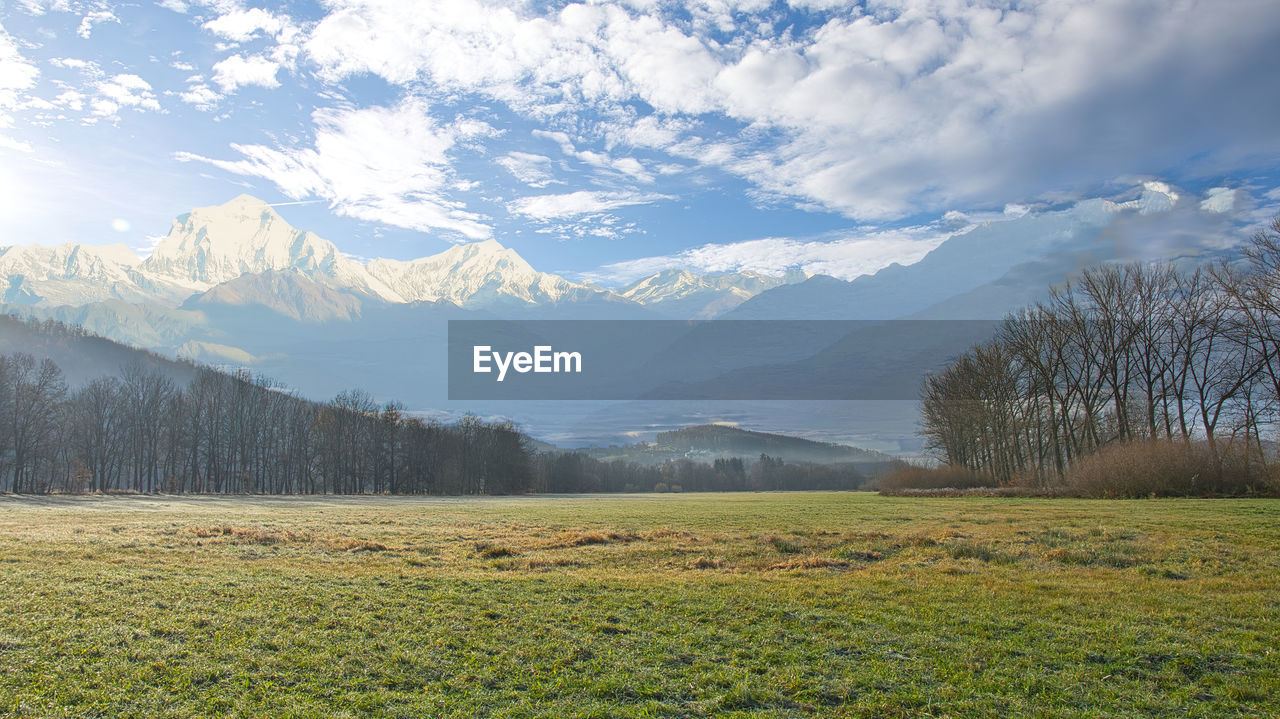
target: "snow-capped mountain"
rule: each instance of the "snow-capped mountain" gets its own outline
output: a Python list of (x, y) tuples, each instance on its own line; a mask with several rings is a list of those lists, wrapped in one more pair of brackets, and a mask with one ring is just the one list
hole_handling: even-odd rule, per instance
[(403, 298), (369, 273), (362, 263), (343, 257), (334, 244), (311, 233), (293, 228), (266, 203), (249, 195), (241, 195), (222, 205), (195, 209), (176, 218), (167, 236), (160, 241), (143, 267), (153, 274), (185, 280), (207, 288), (245, 275), (277, 270), (295, 270), (325, 286), (374, 296), (392, 302), (404, 302)]
[[(449, 302), (462, 307), (482, 307), (497, 304), (538, 306), (597, 299), (626, 302), (608, 290), (535, 270), (515, 252), (492, 240), (455, 246), (436, 255), (408, 261), (377, 259), (367, 264), (345, 257), (334, 244), (310, 232), (295, 229), (264, 201), (245, 194), (222, 205), (198, 208), (177, 217), (145, 262), (124, 245), (98, 246), (74, 243), (57, 247), (19, 246), (0, 248), (0, 276), (7, 280), (0, 288), (0, 303), (71, 308), (111, 300), (177, 307), (200, 297), (199, 305), (206, 306), (220, 302), (281, 308), (289, 304), (288, 316), (302, 317), (301, 307), (318, 298), (315, 288), (297, 278), (304, 278), (331, 291), (396, 304), (415, 302)], [(327, 295), (325, 317), (357, 315), (347, 301)]]
[(68, 243), (51, 248), (38, 245), (0, 247), (0, 275), (5, 281), (2, 302), (14, 304), (76, 305), (105, 300), (142, 301), (159, 298), (173, 301), (189, 295), (196, 287), (183, 281), (149, 275), (141, 266), (142, 262), (132, 250), (121, 244), (102, 246)]
[[(1080, 269), (1106, 260), (1123, 259), (1114, 242), (1103, 241), (1103, 230), (1132, 208), (1097, 199), (1083, 201), (1068, 209), (1026, 215), (1012, 220), (982, 223), (943, 242), (911, 266), (895, 264), (849, 281), (817, 275), (801, 283), (765, 291), (725, 315), (726, 319), (856, 319), (879, 320), (912, 316), (931, 308), (938, 308), (929, 317), (980, 319), (996, 318), (1046, 294), (1050, 285), (1064, 281)], [(993, 285), (1006, 286), (1007, 292), (989, 297), (988, 301), (969, 303), (962, 314), (943, 311), (956, 298)], [(1020, 277), (1034, 271), (1035, 277)]]
[(557, 275), (537, 271), (514, 251), (504, 247), (493, 239), (451, 247), (438, 255), (407, 261), (374, 259), (366, 266), (369, 273), (383, 282), (406, 301), (447, 301), (460, 306), (504, 300), (528, 303), (556, 303), (610, 295), (607, 290), (571, 282)]
[(783, 285), (803, 281), (808, 276), (796, 269), (783, 276), (774, 276), (748, 272), (726, 272), (697, 275), (686, 270), (671, 269), (662, 271), (636, 281), (618, 291), (620, 296), (670, 315), (683, 318), (704, 319), (712, 318), (730, 310), (764, 291)]
[(335, 319), (351, 321), (361, 317), (362, 303), (360, 298), (351, 293), (335, 290), (311, 279), (299, 270), (290, 268), (243, 275), (218, 285), (203, 293), (193, 296), (182, 305), (183, 309), (209, 311), (215, 309), (231, 309), (257, 307), (294, 320), (305, 322), (321, 322)]

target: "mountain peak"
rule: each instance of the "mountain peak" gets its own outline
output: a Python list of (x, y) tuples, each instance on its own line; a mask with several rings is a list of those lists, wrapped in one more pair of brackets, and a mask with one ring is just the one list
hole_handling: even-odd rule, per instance
[(261, 212), (266, 211), (274, 212), (272, 206), (264, 200), (252, 195), (243, 193), (216, 207), (226, 209), (245, 210)]
[(197, 208), (175, 219), (168, 235), (160, 241), (146, 263), (149, 270), (198, 282), (215, 284), (233, 279), (244, 274), (293, 267), (306, 270), (333, 263), (338, 256), (336, 247), (315, 235), (297, 230), (280, 217), (264, 200), (243, 193), (222, 205)]
[(256, 274), (274, 270), (295, 270), (326, 286), (350, 289), (391, 301), (404, 301), (399, 295), (368, 273), (363, 265), (342, 256), (334, 245), (312, 233), (295, 229), (265, 201), (243, 193), (222, 205), (197, 208), (175, 219), (167, 236), (160, 241), (144, 265), (146, 269), (157, 274), (208, 287), (232, 280), (247, 274)]

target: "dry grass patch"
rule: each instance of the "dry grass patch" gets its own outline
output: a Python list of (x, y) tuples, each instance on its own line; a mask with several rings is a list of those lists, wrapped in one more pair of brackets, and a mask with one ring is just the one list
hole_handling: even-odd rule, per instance
[(696, 539), (696, 535), (687, 531), (674, 529), (670, 527), (665, 526), (657, 529), (639, 534), (640, 538), (648, 540), (653, 540), (673, 538), (680, 539)]
[(813, 556), (806, 556), (771, 565), (767, 569), (778, 571), (788, 571), (814, 569), (846, 569), (851, 566), (848, 562), (827, 557)]
[(882, 561), (885, 557), (881, 552), (872, 550), (861, 550), (850, 549), (839, 552), (840, 556), (844, 559), (863, 562), (875, 562)]
[(475, 543), (475, 550), (476, 556), (487, 559), (496, 559), (500, 558), (518, 556), (519, 552), (505, 545), (493, 542), (485, 541), (480, 541)]
[(237, 527), (233, 526), (193, 526), (187, 527), (190, 533), (199, 538), (224, 539), (233, 544), (248, 544), (271, 545), (294, 542), (309, 542), (312, 538), (309, 533), (288, 529), (277, 529), (260, 526)]
[(725, 561), (717, 557), (711, 557), (701, 556), (689, 563), (688, 567), (692, 569), (718, 569), (725, 567)]
[(555, 568), (580, 567), (588, 566), (587, 563), (575, 559), (565, 558), (556, 558), (552, 559), (542, 558), (527, 560), (527, 567), (533, 570)]
[(346, 538), (332, 540), (326, 541), (326, 546), (333, 550), (351, 552), (375, 552), (390, 551), (389, 547), (383, 544), (369, 540), (365, 540)]
[(563, 548), (614, 543), (619, 542), (625, 543), (635, 541), (641, 537), (631, 532), (599, 531), (566, 531), (558, 535), (551, 544), (551, 548)]

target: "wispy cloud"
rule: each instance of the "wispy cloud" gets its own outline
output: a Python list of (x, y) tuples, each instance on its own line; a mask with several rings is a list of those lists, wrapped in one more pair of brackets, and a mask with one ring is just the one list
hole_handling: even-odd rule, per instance
[(508, 204), (508, 210), (513, 213), (539, 220), (546, 220), (572, 217), (605, 211), (628, 206), (649, 204), (665, 200), (674, 200), (674, 196), (653, 193), (589, 191), (578, 191), (570, 193), (533, 196), (518, 199)]
[[(0, 25), (0, 131), (13, 126), (12, 112), (22, 104), (24, 93), (34, 87), (40, 74), (39, 69), (23, 56), (13, 38)], [(1, 135), (6, 147), (13, 149), (30, 149), (29, 144)]]
[(190, 153), (178, 153), (178, 160), (203, 162), (236, 174), (263, 178), (275, 183), (284, 194), (300, 201), (314, 196), (326, 200), (340, 214), (416, 230), (447, 230), (471, 239), (487, 238), (492, 231), (479, 214), (469, 212), (446, 196), (452, 176), (450, 152), (459, 141), (484, 131), (486, 126), (473, 120), (461, 120), (449, 125), (439, 125), (429, 112), (425, 101), (408, 100), (394, 107), (353, 110), (317, 110), (311, 118), (317, 130), (311, 147), (269, 147), (261, 145), (232, 145), (244, 159), (221, 160)]
[(546, 156), (517, 151), (513, 151), (504, 156), (497, 158), (494, 162), (502, 167), (518, 180), (531, 187), (538, 188), (544, 187), (556, 181), (551, 172), (551, 160)]
[(652, 183), (654, 176), (639, 161), (631, 157), (614, 158), (604, 153), (577, 149), (569, 136), (565, 133), (540, 130), (534, 130), (532, 134), (537, 138), (549, 139), (557, 143), (564, 154), (577, 159), (593, 167), (619, 173), (644, 183)]
[(87, 13), (82, 19), (77, 31), (77, 35), (83, 39), (89, 39), (92, 34), (94, 26), (102, 23), (111, 22), (119, 24), (120, 20), (114, 13), (108, 10), (98, 10)]
[(823, 274), (845, 279), (872, 273), (893, 263), (910, 264), (917, 261), (948, 237), (949, 233), (934, 227), (914, 227), (892, 231), (850, 233), (842, 237), (813, 239), (795, 238), (766, 238), (741, 242), (704, 245), (669, 255), (653, 256), (608, 264), (581, 277), (610, 286), (620, 286), (667, 269), (688, 269), (698, 272), (737, 272), (746, 271), (779, 276), (790, 270), (801, 270), (810, 274)]

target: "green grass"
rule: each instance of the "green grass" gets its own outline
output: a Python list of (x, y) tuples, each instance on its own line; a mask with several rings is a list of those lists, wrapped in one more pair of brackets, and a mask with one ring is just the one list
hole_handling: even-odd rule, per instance
[(1280, 500), (1161, 500), (923, 499), (832, 493), (442, 499), (390, 498), (0, 498), (0, 716), (424, 716), (669, 717), (702, 716), (896, 716), (1280, 716)]

